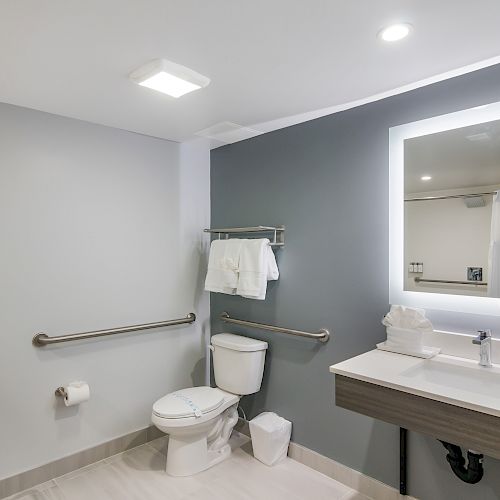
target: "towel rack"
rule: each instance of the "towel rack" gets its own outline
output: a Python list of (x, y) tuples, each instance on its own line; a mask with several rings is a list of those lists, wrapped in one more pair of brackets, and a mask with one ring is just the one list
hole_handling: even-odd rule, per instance
[(261, 226), (239, 227), (215, 229), (203, 229), (207, 233), (218, 234), (218, 238), (221, 239), (221, 235), (225, 235), (225, 238), (228, 239), (230, 234), (245, 233), (273, 233), (273, 240), (270, 242), (272, 246), (280, 247), (284, 247), (284, 239), (285, 225), (280, 225), (278, 226)]
[(259, 329), (299, 336), (316, 340), (324, 343), (328, 342), (331, 333), (326, 329), (321, 329), (318, 331), (313, 333), (309, 332), (280, 327), (254, 322), (233, 318), (232, 319), (226, 311), (220, 314), (220, 319), (225, 322)]
[(443, 280), (437, 279), (426, 279), (418, 277), (415, 277), (414, 279), (416, 283), (426, 282), (429, 283), (454, 284), (472, 285), (487, 286), (488, 284), (487, 282), (475, 281), (471, 280), (467, 281)]
[(87, 332), (51, 337), (43, 333), (39, 333), (34, 336), (32, 341), (33, 345), (39, 347), (52, 344), (98, 337), (136, 331), (162, 327), (192, 323), (196, 320), (196, 315), (193, 313), (189, 313), (185, 318), (169, 320), (160, 322), (150, 323), (123, 327), (111, 329)]

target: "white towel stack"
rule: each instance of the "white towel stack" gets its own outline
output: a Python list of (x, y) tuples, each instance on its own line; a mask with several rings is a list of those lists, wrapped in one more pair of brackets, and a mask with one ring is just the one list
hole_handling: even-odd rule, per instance
[(207, 274), (205, 284), (205, 289), (215, 292), (230, 294), (235, 295), (237, 286), (239, 274), (239, 265), (242, 240), (238, 239), (229, 239), (227, 240), (214, 240), (211, 245), (210, 250)]
[(382, 320), (382, 324), (386, 325), (387, 337), (387, 341), (376, 346), (382, 349), (410, 355), (422, 355), (422, 357), (429, 357), (438, 353), (431, 348), (425, 347), (423, 343), (423, 334), (434, 330), (432, 324), (425, 316), (425, 311), (422, 309), (416, 309), (398, 305), (392, 305), (390, 311)]
[(268, 239), (229, 239), (227, 240), (215, 240), (211, 243), (207, 275), (204, 288), (209, 291), (229, 294), (233, 295), (237, 294), (247, 298), (262, 300), (266, 298), (267, 281), (279, 279), (279, 272), (273, 252)]

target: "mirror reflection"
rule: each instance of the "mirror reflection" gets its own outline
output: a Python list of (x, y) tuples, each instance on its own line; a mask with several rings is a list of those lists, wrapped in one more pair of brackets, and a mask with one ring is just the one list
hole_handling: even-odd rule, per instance
[(405, 186), (405, 290), (424, 292), (480, 296), (500, 297), (500, 158), (500, 120), (405, 140), (404, 150)]

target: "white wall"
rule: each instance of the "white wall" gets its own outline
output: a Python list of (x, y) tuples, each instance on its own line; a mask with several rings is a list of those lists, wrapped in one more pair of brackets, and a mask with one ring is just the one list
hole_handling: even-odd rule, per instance
[[(491, 213), (491, 196), (485, 196), (486, 207), (466, 208), (463, 199), (452, 199), (410, 202), (405, 203), (405, 289), (410, 290), (471, 295), (486, 295), (487, 287), (464, 285), (415, 284), (414, 280), (415, 276), (431, 279), (456, 280), (467, 280), (466, 267), (483, 267), (483, 281), (488, 279), (488, 255), (490, 239)], [(424, 262), (424, 274), (408, 273), (409, 262)]]
[[(201, 294), (202, 228), (209, 225), (209, 154), (203, 145), (183, 145), (8, 105), (0, 105), (0, 444), (0, 479), (150, 425), (151, 403), (171, 390), (204, 383), (206, 331), (209, 315), (207, 294)], [(38, 348), (31, 345), (32, 335), (41, 331), (55, 335), (182, 317), (193, 310), (198, 316), (196, 324)], [(90, 382), (92, 399), (79, 407), (67, 408), (53, 396), (55, 387), (80, 379)]]

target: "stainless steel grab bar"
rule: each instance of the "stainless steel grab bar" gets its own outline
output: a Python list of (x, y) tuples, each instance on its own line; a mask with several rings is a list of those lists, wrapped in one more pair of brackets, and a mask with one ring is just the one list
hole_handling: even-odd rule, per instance
[(80, 333), (51, 337), (50, 337), (44, 333), (39, 333), (34, 336), (32, 341), (33, 345), (39, 347), (51, 344), (66, 342), (111, 335), (156, 328), (192, 323), (196, 320), (196, 315), (193, 313), (189, 313), (185, 318), (169, 320), (160, 322), (150, 323), (130, 326), (111, 329)]
[(293, 335), (317, 340), (324, 343), (328, 342), (331, 333), (326, 329), (321, 329), (317, 332), (313, 333), (303, 331), (280, 327), (254, 322), (232, 318), (231, 318), (227, 312), (223, 312), (220, 316), (220, 319), (225, 322), (255, 328)]
[(414, 280), (416, 283), (425, 282), (432, 283), (453, 284), (476, 285), (483, 286), (487, 286), (488, 284), (487, 282), (468, 280), (470, 281), (460, 281), (450, 280), (430, 279), (426, 279), (418, 277), (415, 277)]

